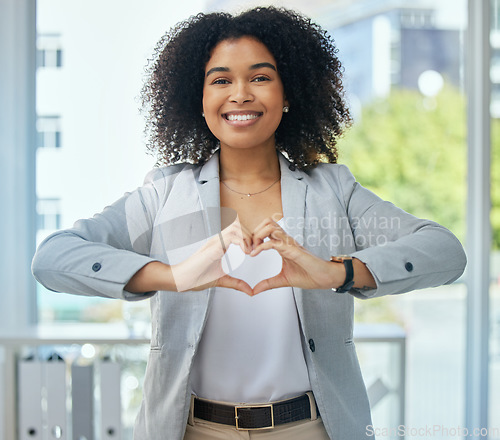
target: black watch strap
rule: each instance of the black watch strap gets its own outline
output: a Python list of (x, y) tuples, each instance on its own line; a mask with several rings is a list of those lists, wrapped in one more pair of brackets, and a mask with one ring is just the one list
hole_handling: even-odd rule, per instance
[(350, 257), (331, 257), (331, 262), (343, 262), (346, 272), (346, 276), (344, 282), (340, 287), (331, 289), (338, 293), (343, 293), (347, 292), (353, 288), (354, 284), (354, 272), (352, 258)]

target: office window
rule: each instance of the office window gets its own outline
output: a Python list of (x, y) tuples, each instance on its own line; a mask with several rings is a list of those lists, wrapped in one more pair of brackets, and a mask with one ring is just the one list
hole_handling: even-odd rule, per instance
[[(177, 22), (203, 10), (203, 1), (196, 0), (174, 5), (170, 2), (118, 0), (88, 0), (83, 8), (77, 3), (64, 0), (36, 0), (36, 14), (38, 61), (36, 102), (38, 139), (37, 144), (36, 184), (40, 213), (37, 243), (41, 242), (53, 228), (70, 228), (79, 218), (90, 218), (123, 195), (141, 185), (145, 176), (154, 165), (155, 159), (147, 154), (143, 135), (144, 120), (138, 109), (138, 97), (143, 84), (144, 68), (158, 41), (169, 28)], [(149, 304), (147, 300), (133, 305), (107, 299), (52, 293), (38, 285), (37, 290), (39, 322), (46, 323), (67, 321), (92, 322), (132, 321), (135, 331), (148, 327), (137, 322), (148, 320)], [(58, 215), (53, 212), (57, 203)], [(119, 10), (120, 20), (115, 19)]]
[(61, 46), (60, 35), (56, 34), (39, 34), (37, 38), (37, 67), (41, 68), (45, 68), (49, 67), (58, 68), (62, 67), (63, 63), (62, 47)]
[[(347, 164), (359, 182), (383, 198), (419, 217), (433, 219), (449, 228), (464, 242), (465, 237), (466, 187), (466, 104), (464, 88), (464, 36), (466, 29), (467, 1), (455, 1), (451, 11), (449, 2), (435, 2), (431, 9), (428, 2), (401, 1), (396, 3), (352, 0), (331, 6), (331, 16), (346, 16), (345, 23), (338, 19), (333, 27), (327, 23), (328, 13), (322, 21), (333, 35), (339, 49), (339, 56), (344, 65), (348, 97), (355, 112), (355, 124), (339, 144), (340, 163)], [(452, 285), (364, 301), (356, 301), (355, 320), (359, 323), (376, 325), (386, 323), (397, 324), (405, 334), (407, 351), (405, 428), (421, 429), (430, 426), (443, 427), (443, 431), (433, 433), (438, 438), (449, 438), (444, 430), (464, 425), (465, 391), (465, 341), (467, 289), (461, 281)], [(362, 366), (370, 359), (371, 367), (363, 371), (367, 385), (377, 382), (384, 388), (384, 396), (373, 409), (373, 419), (380, 439), (395, 439), (397, 435), (384, 434), (383, 428), (398, 427), (394, 404), (397, 398), (394, 388), (394, 372), (376, 363), (377, 357), (360, 345), (358, 351)]]
[(37, 148), (61, 148), (61, 116), (39, 116), (37, 119)]
[(500, 117), (500, 31), (493, 27), (491, 32), (491, 36), (490, 40), (491, 44), (491, 64), (490, 68), (491, 88), (491, 111), (492, 117), (496, 119)]
[(434, 10), (423, 9), (407, 10), (403, 9), (401, 13), (401, 22), (402, 26), (407, 27), (419, 28), (426, 27), (433, 27), (435, 23), (434, 22)]
[[(464, 329), (463, 327), (464, 303), (463, 298), (467, 294), (463, 289), (463, 285), (457, 283), (456, 285), (445, 288), (449, 290), (441, 290), (437, 289), (429, 292), (421, 292), (414, 294), (406, 295), (404, 298), (384, 299), (384, 301), (395, 301), (402, 300), (399, 304), (395, 302), (388, 313), (386, 308), (381, 307), (380, 303), (374, 302), (366, 302), (371, 306), (371, 310), (366, 310), (358, 309), (358, 315), (360, 320), (367, 320), (374, 319), (374, 316), (378, 314), (380, 320), (388, 319), (392, 319), (399, 314), (406, 319), (400, 321), (403, 325), (407, 325), (407, 329), (409, 338), (410, 349), (409, 353), (410, 375), (409, 383), (411, 392), (408, 396), (408, 400), (412, 406), (408, 409), (410, 417), (408, 424), (413, 423), (415, 428), (423, 425), (416, 425), (415, 420), (419, 421), (422, 420), (430, 421), (437, 420), (442, 425), (443, 421), (448, 421), (450, 418), (442, 418), (440, 412), (445, 410), (453, 414), (452, 420), (456, 420), (461, 421), (460, 415), (462, 406), (464, 406), (462, 389), (463, 385), (462, 377), (463, 373), (463, 358), (456, 353), (464, 353), (463, 338)], [(463, 107), (460, 101), (463, 97), (463, 92), (461, 88), (455, 84), (454, 92), (458, 92), (453, 101), (440, 101), (439, 94), (423, 97), (416, 102), (420, 111), (440, 110), (446, 108), (456, 110), (463, 115)], [(497, 316), (498, 301), (494, 301), (498, 299), (498, 274), (495, 269), (499, 267), (497, 259), (492, 259), (494, 290), (492, 290), (492, 305), (491, 309), (492, 323), (492, 340), (491, 344), (492, 354), (492, 358), (495, 362), (499, 358), (498, 349), (499, 345), (498, 342), (499, 328)], [(459, 169), (454, 171), (453, 175), (445, 174), (446, 178), (443, 184), (449, 186), (456, 186), (457, 191), (454, 197), (458, 196), (462, 200), (464, 196), (462, 187), (463, 171), (459, 168), (463, 167), (462, 154), (461, 148), (459, 143), (454, 143), (449, 145), (460, 146), (457, 150), (457, 155), (452, 158), (450, 162), (454, 166), (458, 165)], [(494, 228), (494, 234), (498, 238), (498, 227), (495, 226), (499, 217), (496, 213), (498, 206), (498, 193), (497, 188), (500, 188), (498, 183), (499, 169), (499, 157), (497, 152), (497, 148), (493, 145), (492, 166), (492, 192), (494, 207), (493, 205), (492, 221)], [(417, 193), (420, 188), (413, 183), (411, 186), (400, 185), (399, 192), (395, 191), (397, 198), (407, 198), (407, 209), (414, 210), (412, 197)], [(463, 139), (464, 119), (466, 118), (461, 118), (461, 122), (456, 122), (451, 125), (446, 125), (446, 131), (448, 134), (448, 140), (454, 141)], [(447, 4), (451, 5), (451, 9), (445, 14), (450, 18), (463, 16), (465, 7), (463, 1), (457, 2), (452, 1), (450, 2), (435, 2), (437, 7)], [(495, 105), (495, 97), (499, 91), (495, 83), (492, 89), (492, 115), (495, 119), (492, 123), (493, 144), (500, 137), (496, 121), (500, 111), (494, 111)], [(442, 220), (445, 225), (449, 225), (457, 234), (463, 238), (463, 226), (460, 226), (460, 214), (454, 213), (448, 219)], [(497, 395), (491, 392), (491, 404), (490, 409), (492, 426), (497, 426), (499, 421), (494, 418), (498, 416), (499, 400)], [(354, 172), (356, 161), (372, 164), (371, 157), (367, 158), (358, 153), (363, 151), (359, 149), (353, 149), (352, 155), (361, 157), (348, 160), (350, 165)], [(65, 2), (59, 2), (44, 0), (39, 0), (37, 5), (49, 10), (49, 14), (55, 12), (54, 5), (59, 8)], [(492, 29), (498, 29), (499, 6), (497, 0), (492, 0), (493, 7), (492, 22)], [(492, 372), (496, 381), (492, 381), (490, 388), (493, 390), (498, 389), (498, 378), (500, 377), (498, 363), (492, 362)], [(393, 49), (394, 55), (389, 57), (393, 65), (392, 72), (399, 72), (400, 67), (397, 60), (400, 53), (396, 45)], [(371, 108), (372, 112), (381, 111), (385, 111), (389, 101), (383, 100), (375, 103)], [(371, 139), (370, 141), (379, 146), (394, 135), (394, 132), (386, 132), (384, 136), (380, 136), (380, 139), (376, 140)], [(426, 19), (405, 19), (409, 26), (422, 27), (422, 23), (426, 24)], [(426, 69), (435, 71), (441, 75), (444, 87), (440, 88), (447, 93), (449, 90), (450, 83), (446, 77), (439, 70), (433, 69)], [(388, 154), (382, 170), (392, 170), (394, 155)], [(433, 177), (438, 173), (431, 162), (427, 162), (428, 175)], [(433, 322), (439, 321), (440, 325), (439, 328), (429, 327), (427, 325), (426, 315), (435, 315), (428, 318)], [(420, 346), (427, 344), (427, 350), (422, 357), (422, 352), (415, 351), (419, 337), (420, 339)], [(427, 396), (425, 399), (419, 399), (415, 392), (418, 388), (419, 384), (425, 385), (421, 392)], [(359, 179), (369, 187), (369, 176), (355, 172)], [(352, 3), (372, 5), (376, 3), (385, 5), (390, 4), (395, 4), (395, 2), (367, 2), (358, 1)], [(400, 137), (401, 145), (407, 146), (404, 141), (414, 135), (414, 132), (402, 131), (407, 135), (403, 138)], [(432, 389), (437, 382), (438, 386), (436, 388), (435, 393), (438, 397), (437, 399), (429, 398), (429, 389)], [(397, 86), (400, 82), (399, 75), (395, 74), (390, 82), (392, 86)], [(430, 364), (440, 365), (441, 371), (436, 375), (436, 371), (426, 368)], [(386, 194), (389, 199), (392, 193), (381, 188), (374, 188), (382, 195)], [(495, 244), (491, 247), (496, 257), (498, 253), (498, 245), (499, 239), (495, 238)], [(465, 27), (463, 23), (458, 27), (460, 40), (462, 38)], [(421, 126), (416, 134), (415, 140), (419, 140), (418, 135), (426, 130), (426, 126)], [(435, 164), (440, 164), (439, 151), (437, 155), (431, 157)], [(367, 112), (370, 108), (366, 101), (362, 101), (363, 105), (363, 111)], [(438, 208), (431, 203), (427, 205), (437, 211), (429, 211), (431, 216), (433, 212), (438, 213)], [(348, 163), (347, 156), (349, 153), (345, 147), (343, 161)], [(398, 41), (399, 33), (393, 31), (394, 41)], [(433, 19), (430, 23), (439, 27), (438, 20)], [(444, 343), (447, 349), (446, 353), (438, 349), (443, 346)], [(448, 377), (442, 377), (442, 371), (451, 373)], [(424, 200), (420, 200), (421, 206), (426, 207), (426, 201), (424, 196)], [(101, 148), (101, 152), (104, 157), (107, 153), (106, 148)], [(130, 11), (124, 6), (120, 9), (123, 12), (127, 11), (130, 16)], [(72, 213), (68, 218), (76, 219), (79, 216)], [(92, 140), (107, 138), (93, 135)], [(346, 74), (350, 78), (354, 69), (350, 69)], [(368, 171), (372, 172), (376, 171), (376, 167), (368, 167)], [(122, 188), (126, 188), (123, 181), (116, 186)], [(423, 157), (414, 157), (412, 162), (417, 162)], [(114, 161), (110, 160), (110, 163), (116, 164), (117, 156), (113, 156)], [(419, 214), (423, 211), (416, 207), (414, 212)], [(443, 362), (443, 357), (449, 355), (448, 362)], [(115, 136), (119, 137), (118, 131), (111, 130)], [(457, 206), (455, 198), (450, 203), (456, 207)], [(115, 178), (109, 178), (109, 182), (116, 182), (116, 175)], [(89, 87), (90, 89), (99, 88), (99, 86), (94, 85)], [(100, 98), (104, 100), (107, 94), (103, 93)], [(82, 200), (80, 193), (75, 198), (78, 200)], [(444, 200), (442, 204), (447, 205), (450, 200)], [(436, 414), (432, 414), (435, 408), (439, 409)], [(95, 9), (99, 8), (99, 3), (94, 4)], [(396, 91), (396, 87), (391, 87), (391, 92)], [(492, 75), (492, 80), (495, 82), (496, 75)], [(101, 103), (101, 101), (94, 100), (94, 104)], [(410, 302), (410, 299), (415, 300), (413, 306)], [(194, 11), (201, 10), (197, 5)], [(439, 79), (434, 85), (442, 83)], [(456, 109), (451, 103), (457, 103)], [(402, 206), (406, 206), (406, 202), (403, 200)], [(414, 416), (420, 411), (420, 417)], [(446, 401), (440, 401), (441, 397), (446, 399)], [(462, 60), (459, 69), (463, 68)], [(106, 90), (106, 87), (101, 87), (100, 90)], [(96, 157), (93, 150), (90, 154)], [(344, 60), (346, 57), (346, 51), (344, 50)], [(496, 63), (494, 54), (493, 65)], [(420, 179), (419, 182), (423, 182), (426, 179)], [(432, 197), (427, 200), (432, 203)], [(428, 6), (429, 2), (422, 2)], [(113, 20), (106, 20), (109, 24)], [(347, 39), (343, 43), (345, 48)], [(96, 190), (89, 193), (96, 194)], [(399, 5), (405, 2), (396, 2)], [(87, 208), (86, 213), (92, 210)], [(493, 32), (492, 39), (496, 37)], [(492, 45), (496, 48), (496, 42)], [(439, 78), (435, 74), (433, 78)], [(61, 62), (62, 64), (62, 55), (60, 55)], [(109, 71), (105, 68), (100, 70)], [(66, 51), (65, 53), (65, 64), (66, 62)], [(75, 160), (69, 162), (74, 164)], [(68, 17), (63, 17), (64, 21)], [(100, 107), (95, 104), (95, 108)], [(76, 122), (74, 126), (79, 126)], [(451, 344), (446, 345), (447, 341)], [(73, 118), (74, 121), (79, 118)], [(426, 153), (421, 155), (425, 157)], [(423, 70), (420, 74), (425, 73)], [(450, 402), (451, 408), (448, 407)], [(112, 34), (110, 31), (110, 39)], [(374, 143), (378, 140), (378, 144)], [(102, 147), (101, 143), (98, 147)], [(456, 290), (459, 294), (455, 294)], [(430, 300), (434, 300), (433, 304)], [(431, 397), (435, 396), (431, 393)], [(430, 417), (426, 418), (430, 413)], [(52, 171), (57, 168), (52, 168)], [(451, 388), (452, 393), (449, 393)], [(182, 16), (176, 18), (182, 18)]]
[(54, 231), (61, 228), (61, 212), (60, 199), (54, 198), (49, 198), (45, 199), (38, 199), (37, 204), (37, 229), (42, 230)]

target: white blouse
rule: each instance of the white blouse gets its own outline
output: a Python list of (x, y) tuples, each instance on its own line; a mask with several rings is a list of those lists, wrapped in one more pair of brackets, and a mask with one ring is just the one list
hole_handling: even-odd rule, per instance
[[(226, 288), (216, 288), (206, 325), (192, 368), (191, 381), (192, 392), (199, 397), (226, 402), (259, 403), (286, 399), (311, 390), (309, 378), (302, 348), (300, 325), (292, 288), (284, 287), (263, 292), (253, 297), (237, 290)], [(253, 288), (260, 280), (274, 276), (281, 271), (282, 259), (278, 252), (272, 249), (263, 251), (255, 257), (246, 256), (239, 246), (231, 244), (226, 254), (231, 270), (226, 266), (223, 270), (245, 281)]]

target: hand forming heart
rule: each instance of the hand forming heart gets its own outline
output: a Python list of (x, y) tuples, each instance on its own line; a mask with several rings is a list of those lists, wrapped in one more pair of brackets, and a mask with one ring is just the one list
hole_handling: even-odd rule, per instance
[[(343, 268), (313, 255), (284, 231), (278, 223), (271, 218), (266, 218), (251, 234), (237, 219), (220, 233), (207, 241), (204, 246), (187, 259), (176, 265), (172, 266), (172, 271), (178, 291), (195, 290), (201, 290), (216, 286), (237, 289), (251, 296), (270, 289), (289, 286), (311, 289), (325, 289), (341, 284), (344, 278)], [(282, 267), (280, 273), (257, 283), (253, 288), (246, 282), (230, 275), (224, 270), (223, 258), (231, 244), (238, 245), (245, 254), (255, 257), (264, 250), (275, 249), (282, 258)]]

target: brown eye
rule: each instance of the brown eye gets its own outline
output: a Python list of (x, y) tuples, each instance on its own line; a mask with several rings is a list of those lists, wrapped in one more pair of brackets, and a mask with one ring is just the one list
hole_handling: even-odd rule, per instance
[(229, 84), (229, 81), (226, 79), (217, 79), (213, 81), (212, 84)]
[(271, 80), (267, 77), (263, 76), (259, 76), (257, 77), (252, 80), (254, 82), (258, 82), (269, 81)]

